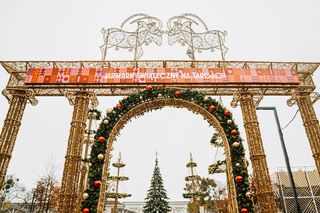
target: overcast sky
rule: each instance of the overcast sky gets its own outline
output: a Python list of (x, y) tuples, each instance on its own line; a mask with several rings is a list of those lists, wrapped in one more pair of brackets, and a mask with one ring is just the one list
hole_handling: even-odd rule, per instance
[[(162, 0), (90, 1), (80, 0), (74, 1), (56, 0), (52, 1), (40, 0), (1, 0), (0, 5), (0, 60), (97, 60), (101, 59), (99, 47), (102, 43), (101, 28), (119, 27), (123, 20), (133, 14), (142, 12), (159, 18), (165, 23), (170, 17), (186, 13), (193, 13), (200, 16), (207, 24), (209, 29), (228, 31), (226, 46), (230, 49), (226, 56), (226, 60), (301, 61), (320, 61), (319, 1), (277, 0), (260, 1), (254, 0), (246, 1)], [(156, 149), (159, 153), (159, 164), (169, 198), (173, 200), (182, 200), (182, 192), (185, 176), (189, 174), (185, 166), (191, 151), (198, 166), (198, 175), (207, 176), (207, 168), (214, 160), (216, 150), (210, 146), (209, 141), (214, 131), (202, 117), (184, 109), (165, 108), (145, 115), (128, 123), (115, 144), (114, 157), (120, 150), (127, 165), (123, 171), (131, 179), (120, 188), (133, 195), (129, 200), (143, 200), (149, 187), (154, 164)], [(56, 172), (57, 178), (61, 179), (72, 113), (72, 108), (65, 97), (39, 98), (39, 104), (35, 107), (27, 105), (20, 130), (9, 167), (8, 173), (16, 175), (30, 190), (38, 178), (44, 174), (49, 161), (54, 161), (58, 168)], [(314, 162), (299, 114), (289, 127), (284, 130), (284, 136), (292, 166), (314, 166)], [(277, 168), (285, 166), (275, 123), (272, 112), (258, 112), (259, 120), (270, 173), (277, 172)], [(140, 59), (188, 59), (185, 53), (186, 48), (178, 45), (169, 46), (165, 35), (161, 48), (153, 45), (144, 48), (145, 55)], [(260, 106), (276, 106), (283, 126), (289, 122), (297, 110), (296, 106), (291, 108), (286, 105), (287, 97), (265, 97)], [(105, 113), (106, 109), (114, 106), (121, 97), (100, 97), (99, 109)], [(117, 52), (111, 49), (108, 59), (132, 59), (132, 55), (125, 51)], [(232, 109), (236, 121), (244, 138), (245, 134), (240, 108)], [(8, 107), (6, 99), (0, 96), (0, 121), (4, 120)], [(209, 53), (196, 54), (197, 59), (218, 60), (220, 55)], [(0, 88), (4, 89), (9, 76), (1, 66), (0, 71)], [(313, 74), (316, 85), (320, 84), (320, 69)], [(230, 108), (231, 97), (222, 97), (226, 107)], [(320, 102), (313, 105), (319, 118), (320, 116)], [(222, 158), (223, 150), (219, 150), (218, 158)], [(222, 180), (223, 176), (210, 176)]]

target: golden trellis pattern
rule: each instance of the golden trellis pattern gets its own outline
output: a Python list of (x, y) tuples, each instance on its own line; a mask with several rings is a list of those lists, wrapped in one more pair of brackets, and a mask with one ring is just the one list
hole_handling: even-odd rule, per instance
[(267, 164), (266, 157), (263, 146), (259, 125), (256, 113), (256, 105), (254, 101), (253, 94), (249, 92), (243, 92), (235, 95), (235, 97), (240, 103), (246, 133), (250, 156), (253, 172), (253, 179), (256, 189), (255, 193), (257, 200), (257, 209), (262, 213), (272, 213), (277, 212), (277, 206), (276, 208), (275, 198), (272, 190), (272, 186)]
[(89, 94), (84, 91), (80, 91), (72, 95), (75, 97), (74, 103), (74, 107), (71, 125), (65, 161), (62, 182), (60, 198), (59, 205), (59, 212), (65, 213), (69, 212), (71, 213), (75, 212), (78, 200), (78, 191), (79, 185), (81, 164), (82, 158), (83, 143), (84, 137), (78, 137), (79, 135), (83, 136), (85, 129), (86, 125), (87, 113), (89, 105)]

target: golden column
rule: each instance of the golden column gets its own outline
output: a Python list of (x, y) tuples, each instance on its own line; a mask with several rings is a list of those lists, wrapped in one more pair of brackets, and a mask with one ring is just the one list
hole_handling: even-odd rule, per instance
[[(14, 90), (12, 91), (4, 90), (2, 95), (5, 95), (8, 100), (10, 104), (4, 123), (0, 137), (0, 188), (2, 188), (10, 160), (20, 126), (26, 104), (28, 100), (32, 105), (36, 105), (37, 101), (35, 100), (33, 95), (30, 91), (26, 90)], [(33, 98), (33, 100), (29, 99)]]
[[(240, 104), (244, 122), (244, 125), (246, 133), (253, 172), (253, 177), (256, 188), (257, 205), (259, 212), (264, 213), (272, 213), (277, 212), (277, 209), (274, 196), (272, 189), (271, 181), (266, 160), (266, 156), (264, 150), (260, 131), (256, 113), (256, 107), (262, 98), (258, 99), (255, 99), (252, 93), (247, 92), (245, 93), (238, 93), (234, 95), (233, 101), (240, 101)], [(235, 106), (233, 102), (232, 104), (233, 108)]]
[(70, 104), (74, 105), (73, 113), (70, 132), (68, 142), (67, 152), (66, 154), (63, 174), (59, 206), (59, 213), (72, 213), (76, 212), (77, 203), (78, 197), (79, 181), (82, 158), (82, 150), (84, 138), (84, 133), (86, 125), (87, 114), (89, 105), (89, 93), (85, 91), (79, 91), (74, 93), (68, 93), (67, 96), (69, 100)]
[(315, 111), (312, 105), (318, 100), (320, 99), (320, 94), (315, 92), (311, 93), (299, 92), (301, 93), (294, 93), (292, 98), (287, 101), (288, 105), (291, 106), (296, 103), (297, 103), (303, 122), (305, 129), (310, 145), (312, 152), (316, 165), (319, 175), (320, 173), (320, 129), (319, 122), (316, 115)]

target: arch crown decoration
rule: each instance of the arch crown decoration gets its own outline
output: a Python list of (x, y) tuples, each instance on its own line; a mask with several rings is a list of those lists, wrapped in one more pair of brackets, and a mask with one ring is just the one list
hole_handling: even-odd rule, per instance
[[(233, 119), (230, 111), (226, 109), (214, 99), (203, 94), (197, 91), (176, 89), (172, 88), (152, 88), (152, 86), (147, 86), (145, 90), (136, 93), (124, 98), (112, 109), (107, 109), (107, 116), (103, 119), (96, 133), (92, 147), (90, 158), (85, 160), (89, 161), (91, 165), (88, 176), (89, 185), (85, 192), (84, 200), (82, 202), (82, 212), (88, 212), (92, 213), (99, 212), (103, 212), (105, 200), (110, 160), (111, 157), (112, 145), (120, 131), (131, 118), (142, 115), (147, 111), (158, 109), (168, 106), (182, 108), (186, 108), (194, 113), (201, 114), (219, 133), (223, 142), (226, 156), (228, 193), (230, 205), (233, 208), (231, 212), (254, 212), (252, 202), (249, 196), (250, 192), (247, 165), (244, 149), (238, 128)], [(103, 154), (105, 159), (98, 158), (98, 154)]]

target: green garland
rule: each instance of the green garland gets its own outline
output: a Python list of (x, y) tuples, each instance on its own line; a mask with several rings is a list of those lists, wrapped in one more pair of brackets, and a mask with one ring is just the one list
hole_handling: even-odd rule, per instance
[(185, 181), (198, 180), (200, 180), (202, 178), (198, 175), (189, 175), (191, 176), (186, 176), (185, 179)]
[(90, 114), (93, 113), (93, 118), (96, 120), (100, 120), (101, 118), (101, 111), (100, 111), (96, 109), (89, 109), (88, 112), (87, 118), (90, 119)]
[(191, 163), (187, 163), (186, 167), (188, 168), (193, 167), (197, 167), (197, 163), (193, 162), (189, 162)]
[(220, 143), (219, 139), (220, 137), (219, 133), (214, 133), (210, 141), (211, 145), (215, 146), (216, 147), (223, 147), (224, 145), (222, 141)]
[(110, 176), (109, 175), (108, 180), (115, 181), (125, 181), (129, 180), (129, 178), (124, 176)]
[(122, 163), (113, 163), (112, 165), (117, 168), (121, 168), (126, 166), (126, 164)]
[[(239, 208), (240, 210), (246, 208), (249, 213), (253, 213), (254, 212), (251, 199), (245, 195), (250, 191), (249, 187), (248, 172), (244, 162), (244, 157), (245, 153), (241, 138), (239, 135), (238, 127), (234, 122), (230, 113), (226, 113), (225, 108), (222, 106), (215, 100), (210, 97), (207, 97), (203, 94), (196, 91), (188, 90), (182, 90), (167, 88), (160, 88), (154, 89), (150, 88), (131, 95), (119, 102), (120, 107), (114, 107), (103, 120), (98, 129), (95, 136), (95, 141), (92, 147), (90, 161), (91, 165), (88, 176), (89, 180), (89, 187), (84, 191), (89, 195), (82, 203), (82, 209), (86, 208), (90, 210), (90, 213), (96, 213), (100, 189), (94, 187), (93, 183), (97, 180), (101, 180), (102, 174), (103, 161), (98, 160), (97, 156), (100, 154), (105, 154), (106, 150), (106, 143), (102, 143), (98, 141), (99, 137), (104, 137), (107, 142), (109, 135), (117, 121), (132, 108), (144, 102), (154, 100), (158, 98), (164, 98), (175, 99), (177, 98), (192, 102), (204, 108), (218, 119), (227, 137), (229, 143), (234, 177), (242, 176), (243, 181), (239, 183), (235, 183)], [(233, 146), (234, 142), (238, 142), (239, 146)], [(179, 91), (178, 97), (176, 97), (177, 91)], [(214, 110), (209, 110), (213, 108), (212, 105), (214, 106)]]
[(195, 197), (199, 197), (203, 195), (205, 193), (201, 192), (196, 192), (192, 193), (183, 193), (183, 197), (187, 199), (189, 199)]
[(208, 171), (209, 174), (219, 173), (223, 173), (226, 172), (225, 165), (226, 167), (226, 161), (224, 160), (222, 161), (218, 160), (217, 162), (209, 166)]
[(106, 195), (107, 198), (117, 198), (115, 197), (120, 198), (124, 198), (131, 197), (131, 194), (121, 193), (113, 193), (107, 192)]

